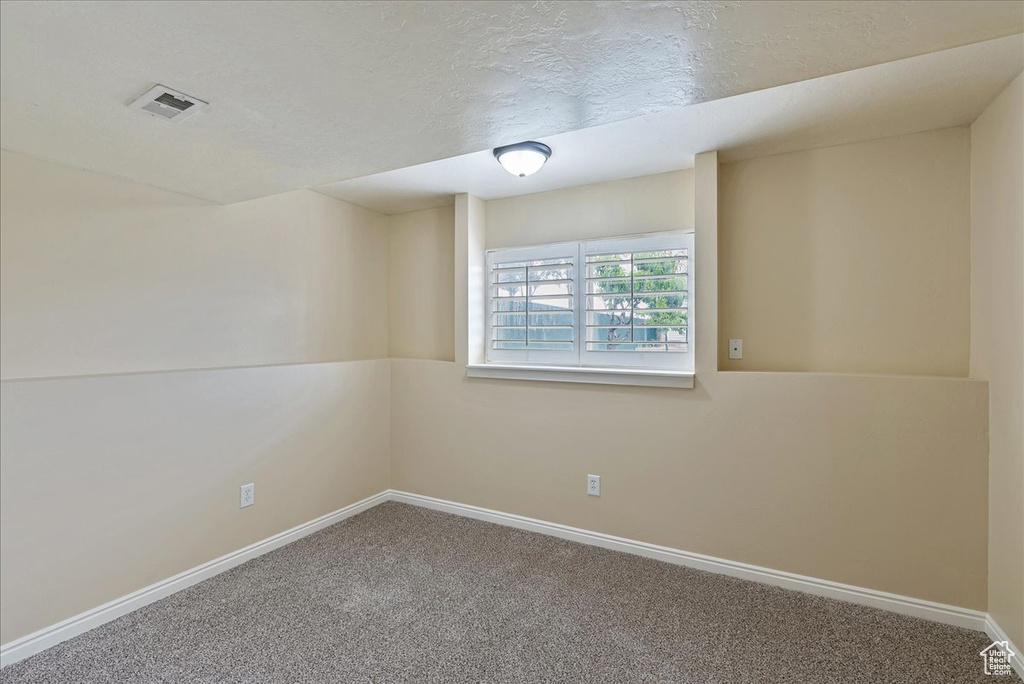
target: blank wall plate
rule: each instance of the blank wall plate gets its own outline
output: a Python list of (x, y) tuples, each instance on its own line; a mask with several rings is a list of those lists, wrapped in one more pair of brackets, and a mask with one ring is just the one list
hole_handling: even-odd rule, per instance
[(743, 339), (729, 339), (729, 359), (743, 359)]
[(255, 501), (254, 488), (254, 482), (240, 486), (240, 508), (243, 508), (254, 505)]

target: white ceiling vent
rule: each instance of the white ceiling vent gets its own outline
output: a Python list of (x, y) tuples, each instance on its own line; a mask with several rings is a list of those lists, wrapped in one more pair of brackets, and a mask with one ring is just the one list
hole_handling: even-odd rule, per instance
[(197, 111), (206, 107), (208, 103), (199, 99), (171, 89), (161, 85), (156, 85), (128, 106), (132, 108), (139, 109), (163, 119), (178, 121), (185, 119)]

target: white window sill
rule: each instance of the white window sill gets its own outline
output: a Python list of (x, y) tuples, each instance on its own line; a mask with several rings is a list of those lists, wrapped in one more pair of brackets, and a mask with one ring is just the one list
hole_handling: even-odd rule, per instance
[(691, 371), (681, 371), (563, 366), (533, 366), (490, 364), (469, 364), (466, 370), (467, 377), (501, 379), (619, 385), (663, 387), (693, 389), (695, 374)]

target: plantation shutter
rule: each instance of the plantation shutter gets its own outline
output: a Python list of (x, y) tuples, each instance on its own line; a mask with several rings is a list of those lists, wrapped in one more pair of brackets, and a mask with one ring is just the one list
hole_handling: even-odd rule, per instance
[(686, 248), (679, 249), (630, 252), (620, 251), (586, 255), (586, 302), (586, 351), (633, 352), (686, 352), (688, 342), (688, 257)]
[(581, 259), (581, 329), (581, 364), (592, 366), (624, 366), (674, 368), (692, 368), (693, 335), (692, 304), (692, 234), (675, 233), (643, 237), (593, 241), (584, 244)]
[(537, 364), (620, 368), (687, 369), (693, 368), (692, 271), (693, 234), (678, 232), (643, 236), (488, 251), (487, 260), (487, 362), (524, 365)]
[(576, 302), (576, 247), (547, 246), (542, 248), (507, 250), (490, 254), (488, 262), (489, 312), (489, 357), (497, 359), (526, 359), (538, 362), (575, 362), (577, 337)]

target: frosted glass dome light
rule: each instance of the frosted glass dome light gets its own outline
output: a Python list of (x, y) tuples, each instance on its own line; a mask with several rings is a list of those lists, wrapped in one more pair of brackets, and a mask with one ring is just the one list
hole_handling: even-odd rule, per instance
[(520, 177), (524, 177), (534, 174), (541, 168), (551, 155), (551, 148), (541, 143), (532, 141), (526, 141), (493, 149), (494, 156), (504, 169), (513, 175)]

